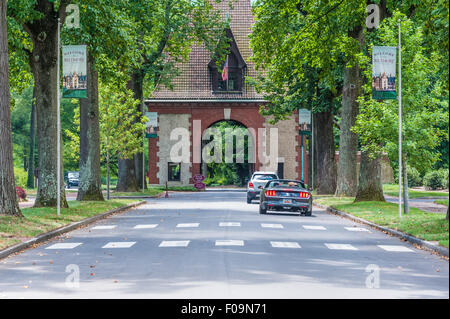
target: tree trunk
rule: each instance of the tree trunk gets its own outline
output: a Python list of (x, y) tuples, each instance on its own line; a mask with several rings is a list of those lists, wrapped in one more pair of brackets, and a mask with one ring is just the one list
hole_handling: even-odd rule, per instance
[(19, 208), (15, 187), (12, 145), (11, 120), (10, 116), (11, 109), (10, 98), (9, 75), (8, 49), (7, 34), (6, 11), (6, 0), (0, 0), (0, 214), (10, 215), (23, 217)]
[(33, 88), (33, 97), (32, 108), (30, 118), (30, 125), (29, 144), (28, 165), (27, 188), (35, 188), (34, 180), (35, 158), (35, 142), (36, 130), (35, 126), (36, 118), (36, 105), (35, 101), (36, 97), (36, 90), (37, 89)]
[(359, 181), (358, 186), (355, 202), (366, 201), (385, 201), (383, 193), (381, 178), (381, 154), (377, 154), (375, 158), (370, 158), (366, 152), (361, 152), (360, 169)]
[[(134, 192), (139, 191), (142, 186), (142, 152), (138, 152), (133, 158), (129, 159), (123, 159), (119, 158), (118, 179), (116, 191), (125, 192)], [(142, 83), (140, 80), (140, 76), (135, 71), (131, 76), (130, 80), (127, 84), (127, 88), (134, 92), (134, 98), (142, 102)], [(142, 112), (140, 103), (138, 107), (137, 112)], [(144, 180), (145, 186), (146, 182)]]
[[(43, 14), (42, 18), (24, 26), (33, 42), (33, 51), (30, 55), (30, 64), (33, 74), (35, 83), (36, 93), (37, 133), (39, 167), (39, 183), (34, 207), (55, 207), (57, 204), (57, 187), (60, 187), (61, 193), (60, 203), (62, 207), (68, 207), (65, 194), (64, 181), (62, 177), (60, 185), (57, 185), (57, 138), (62, 139), (57, 133), (57, 103), (59, 84), (57, 81), (57, 56), (58, 52), (57, 41), (58, 18), (62, 14), (55, 13), (54, 4), (48, 1), (38, 1), (35, 6), (35, 9)], [(65, 6), (61, 1), (60, 12), (64, 12)], [(63, 177), (63, 163), (61, 158), (61, 168), (60, 173)]]
[(314, 149), (315, 155), (314, 184), (317, 194), (334, 194), (336, 190), (336, 179), (337, 171), (335, 159), (335, 148), (333, 130), (333, 121), (334, 117), (331, 111), (327, 111), (327, 112), (313, 113), (314, 119), (314, 131), (313, 133), (315, 137)]
[[(132, 76), (130, 85), (134, 93), (134, 98), (140, 101), (140, 103), (138, 107), (137, 112), (141, 114), (137, 120), (140, 121), (144, 114), (145, 110), (143, 106), (143, 79), (144, 75), (141, 71), (136, 71)], [(143, 185), (145, 190), (147, 189), (147, 185), (145, 177), (143, 176), (144, 164), (143, 154), (144, 153), (140, 152), (135, 155), (136, 177), (139, 188), (142, 188)], [(141, 140), (143, 140), (144, 136), (143, 133), (139, 135)]]
[(403, 184), (403, 196), (404, 210), (404, 214), (408, 214), (409, 212), (409, 196), (408, 185), (407, 166), (407, 159), (406, 152), (403, 152), (402, 157), (402, 164)]
[[(337, 183), (336, 196), (355, 196), (357, 189), (357, 174), (356, 170), (357, 164), (357, 152), (358, 138), (356, 134), (351, 131), (351, 129), (355, 123), (359, 110), (357, 99), (360, 95), (363, 75), (358, 64), (350, 68), (346, 67), (344, 73), (344, 83), (342, 99), (340, 134), (339, 159), (337, 173)], [(357, 40), (362, 46), (363, 40), (363, 29), (360, 25), (356, 30), (349, 32), (349, 36)]]
[(134, 157), (130, 159), (119, 159), (118, 164), (118, 181), (116, 187), (116, 192), (137, 192), (140, 190), (137, 183), (136, 176), (135, 168), (135, 164)]
[(104, 201), (101, 186), (100, 153), (99, 116), (98, 83), (98, 73), (93, 66), (94, 60), (91, 54), (88, 52), (87, 71), (88, 77), (87, 98), (80, 100), (80, 163), (79, 167), (80, 173), (79, 187), (78, 191), (77, 200), (82, 201)]

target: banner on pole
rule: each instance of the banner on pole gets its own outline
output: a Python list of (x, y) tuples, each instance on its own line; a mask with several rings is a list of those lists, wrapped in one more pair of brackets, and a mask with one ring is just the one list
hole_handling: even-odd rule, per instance
[(390, 99), (397, 99), (396, 90), (396, 55), (397, 49), (396, 47), (378, 46), (374, 46), (372, 56), (372, 98), (377, 100)]
[(63, 98), (87, 98), (87, 56), (86, 45), (69, 45), (62, 47), (63, 67)]
[(145, 116), (148, 120), (148, 121), (146, 124), (146, 138), (155, 138), (157, 137), (158, 119), (158, 113), (156, 112), (147, 112), (146, 111)]
[(311, 131), (311, 111), (307, 109), (299, 109), (299, 120), (300, 130), (303, 131)]

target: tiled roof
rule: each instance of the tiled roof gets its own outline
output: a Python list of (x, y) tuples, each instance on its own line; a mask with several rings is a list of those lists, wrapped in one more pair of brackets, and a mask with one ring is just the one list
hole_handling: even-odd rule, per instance
[[(241, 93), (213, 93), (210, 74), (208, 64), (211, 60), (211, 53), (202, 45), (195, 45), (192, 49), (187, 63), (178, 64), (179, 74), (172, 82), (173, 90), (161, 85), (154, 91), (152, 96), (148, 99), (149, 103), (153, 100), (213, 100), (217, 99), (221, 100), (225, 99), (234, 100), (262, 100), (262, 95), (257, 93), (253, 87), (245, 83)], [(251, 53), (249, 35), (254, 21), (252, 16), (250, 0), (234, 0), (232, 9), (229, 8), (228, 0), (215, 5), (221, 10), (223, 19), (226, 19), (227, 12), (230, 20), (230, 27), (239, 50), (247, 65), (246, 76), (254, 77), (256, 74), (254, 69), (254, 65), (250, 60)]]

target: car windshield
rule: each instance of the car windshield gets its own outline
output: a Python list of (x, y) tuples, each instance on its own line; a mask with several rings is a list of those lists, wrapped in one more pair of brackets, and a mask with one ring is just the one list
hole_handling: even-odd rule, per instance
[(68, 173), (68, 178), (79, 178), (79, 173), (77, 172), (75, 173)]
[(260, 180), (264, 180), (268, 181), (270, 180), (277, 179), (277, 176), (276, 176), (272, 174), (257, 174), (253, 176), (253, 179)]
[(305, 188), (305, 185), (299, 181), (294, 181), (276, 180), (278, 181), (269, 182), (271, 183), (267, 186), (270, 187), (292, 187)]

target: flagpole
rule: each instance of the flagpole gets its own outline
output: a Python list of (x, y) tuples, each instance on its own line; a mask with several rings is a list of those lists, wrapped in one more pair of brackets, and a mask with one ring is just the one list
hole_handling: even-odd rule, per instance
[(61, 26), (60, 22), (60, 18), (58, 18), (57, 39), (57, 51), (58, 49), (57, 56), (57, 216), (60, 216), (60, 208), (61, 204), (60, 200), (61, 194), (61, 157), (61, 143), (60, 138), (61, 133), (60, 112), (60, 26)]
[(401, 21), (398, 22), (398, 41), (399, 63), (399, 85), (398, 100), (399, 108), (398, 112), (399, 124), (399, 134), (398, 138), (399, 148), (399, 166), (398, 170), (399, 186), (399, 194), (398, 198), (399, 208), (398, 206), (399, 212), (399, 218), (403, 217), (402, 216), (402, 90), (401, 61)]

